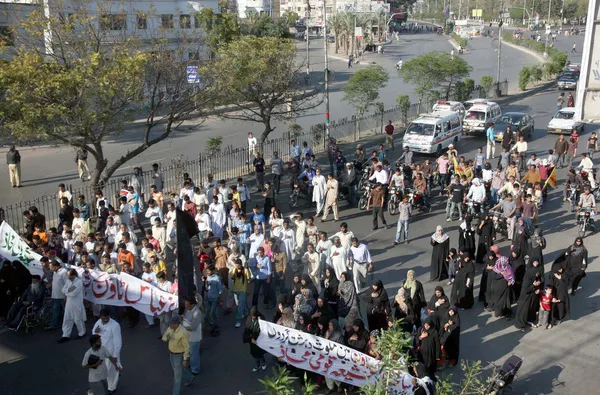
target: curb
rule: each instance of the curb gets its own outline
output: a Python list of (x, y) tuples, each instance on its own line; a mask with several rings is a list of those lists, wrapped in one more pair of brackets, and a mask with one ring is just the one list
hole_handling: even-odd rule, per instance
[(536, 52), (528, 49), (519, 45), (514, 44), (504, 40), (502, 40), (502, 45), (506, 45), (515, 49), (520, 50), (536, 58), (541, 62), (539, 63), (544, 63), (546, 60), (543, 56)]
[[(452, 38), (447, 41), (458, 51), (460, 48), (460, 47)], [(470, 50), (468, 48), (464, 48), (466, 49), (463, 49), (463, 54), (470, 53)]]

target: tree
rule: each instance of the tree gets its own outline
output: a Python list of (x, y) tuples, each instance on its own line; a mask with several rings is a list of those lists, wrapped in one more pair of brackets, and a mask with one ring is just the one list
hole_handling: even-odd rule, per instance
[(280, 20), (274, 22), (269, 14), (258, 14), (254, 12), (248, 13), (248, 18), (241, 20), (240, 27), (240, 33), (243, 35), (249, 35), (261, 37), (269, 37), (290, 38), (289, 26), (286, 21), (280, 19)]
[(379, 90), (387, 85), (389, 78), (388, 74), (380, 65), (372, 65), (367, 68), (358, 71), (350, 77), (347, 84), (343, 87), (344, 95), (343, 100), (349, 103), (355, 108), (360, 117), (373, 105), (379, 97)]
[(213, 106), (220, 102), (227, 102), (234, 106), (237, 110), (220, 114), (222, 118), (261, 123), (265, 126), (260, 138), (260, 143), (263, 144), (274, 129), (271, 123), (275, 120), (286, 120), (290, 114), (299, 115), (318, 106), (322, 102), (321, 87), (316, 87), (308, 92), (301, 92), (299, 88), (304, 81), (299, 72), (303, 66), (296, 61), (296, 48), (291, 40), (272, 37), (243, 36), (239, 39), (219, 48), (217, 60), (204, 66), (203, 72), (215, 80), (215, 89), (218, 93), (219, 100), (213, 102)]
[(405, 82), (415, 85), (415, 92), (419, 98), (419, 104), (432, 91), (434, 87), (444, 89), (440, 92), (445, 96), (445, 100), (448, 100), (456, 82), (468, 76), (472, 70), (471, 66), (459, 56), (454, 56), (448, 53), (442, 52), (430, 52), (403, 63), (403, 67), (398, 72)]
[[(200, 51), (199, 45), (181, 31), (169, 34), (170, 39), (176, 38), (177, 46), (160, 32), (155, 35), (129, 35), (123, 30), (116, 30), (122, 21), (108, 3), (94, 2), (94, 7), (84, 1), (69, 4), (55, 3), (49, 17), (44, 16), (43, 11), (33, 11), (19, 27), (23, 45), (16, 49), (13, 57), (0, 68), (0, 85), (3, 91), (3, 105), (0, 109), (0, 121), (7, 132), (20, 141), (39, 140), (69, 145), (77, 149), (86, 149), (96, 161), (92, 174), (92, 184), (100, 187), (124, 164), (171, 135), (175, 127), (205, 105), (210, 99), (212, 90), (208, 77), (202, 76), (204, 83), (201, 90), (187, 81), (186, 67), (191, 63), (184, 60), (189, 52)], [(137, 146), (111, 161), (105, 155), (103, 145), (107, 139), (120, 135), (126, 126), (132, 122), (134, 113), (146, 119)], [(40, 47), (45, 38), (50, 38), (48, 45)]]
[(281, 16), (281, 20), (285, 26), (290, 27), (294, 25), (298, 22), (299, 18), (299, 14), (293, 11), (286, 10)]
[(221, 152), (223, 140), (222, 136), (218, 136), (216, 137), (211, 137), (207, 140), (206, 144), (205, 151), (207, 155), (212, 156), (219, 154)]
[(204, 8), (196, 13), (196, 19), (205, 35), (205, 41), (211, 50), (211, 57), (218, 50), (219, 46), (229, 43), (238, 37), (240, 28), (238, 19), (236, 15), (232, 13), (227, 13), (215, 14), (211, 8)]
[(528, 67), (523, 67), (520, 72), (519, 74), (519, 78), (518, 85), (520, 90), (525, 91), (530, 81), (531, 75), (531, 69)]
[(482, 89), (484, 98), (487, 98), (490, 92), (490, 90), (494, 83), (494, 78), (491, 76), (482, 76), (480, 80), (480, 85)]
[(404, 125), (406, 126), (408, 122), (408, 111), (410, 110), (411, 102), (410, 104), (410, 99), (408, 95), (400, 95), (396, 98), (396, 102), (400, 109), (402, 116), (402, 120)]

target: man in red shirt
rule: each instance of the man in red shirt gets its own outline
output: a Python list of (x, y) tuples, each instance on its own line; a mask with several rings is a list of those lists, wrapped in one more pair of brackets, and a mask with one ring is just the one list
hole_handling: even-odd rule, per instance
[(394, 149), (394, 144), (393, 137), (394, 127), (391, 120), (389, 120), (387, 125), (385, 126), (386, 138), (386, 145), (391, 148), (392, 152)]

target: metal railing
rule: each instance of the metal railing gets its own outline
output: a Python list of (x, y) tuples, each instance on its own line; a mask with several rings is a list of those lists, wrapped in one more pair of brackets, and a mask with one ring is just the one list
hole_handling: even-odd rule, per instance
[[(196, 159), (191, 159), (181, 156), (174, 158), (167, 164), (159, 163), (163, 178), (163, 194), (167, 200), (170, 193), (179, 194), (186, 172), (198, 187), (205, 183), (210, 173), (217, 180), (230, 180), (254, 174), (251, 153), (247, 146), (237, 148), (229, 146), (222, 149), (219, 153), (211, 155), (200, 153)], [(355, 142), (369, 135), (384, 133), (384, 127), (390, 119), (396, 123), (402, 121), (403, 115), (399, 107), (393, 107), (382, 111), (377, 111), (363, 116), (357, 120), (356, 116), (347, 117), (332, 122), (330, 126), (330, 136), (336, 139), (339, 144)], [(28, 200), (6, 205), (0, 207), (0, 220), (5, 220), (17, 231), (24, 232), (26, 220), (22, 213), (34, 205), (46, 218), (46, 227), (57, 226), (60, 209), (57, 194), (41, 196)], [(261, 145), (262, 156), (268, 162), (276, 151), (284, 161), (290, 160), (291, 139), (296, 140), (300, 145), (306, 141), (315, 154), (326, 152), (327, 144), (324, 124), (317, 124), (302, 132), (293, 134), (287, 132), (281, 137), (268, 140)], [(101, 189), (104, 195), (115, 208), (121, 189), (121, 180), (131, 180), (132, 174), (115, 176), (103, 185)], [(95, 195), (98, 189), (92, 186), (85, 186), (75, 189), (69, 183), (65, 186), (72, 193), (74, 206), (79, 196), (83, 195), (93, 212), (95, 211)], [(412, 104), (406, 115), (409, 120), (421, 112), (426, 112), (432, 107), (433, 102), (422, 103), (420, 110), (417, 103)], [(148, 200), (154, 173), (151, 169), (142, 171), (143, 190)]]

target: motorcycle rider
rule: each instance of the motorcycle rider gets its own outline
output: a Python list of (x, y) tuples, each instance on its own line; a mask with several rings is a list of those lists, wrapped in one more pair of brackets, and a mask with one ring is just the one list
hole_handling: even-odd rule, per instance
[(418, 172), (415, 179), (413, 184), (413, 188), (419, 192), (421, 194), (422, 198), (422, 202), (425, 207), (430, 208), (430, 206), (428, 202), (426, 191), (427, 191), (427, 185), (425, 180), (421, 172)]
[(495, 210), (500, 209), (505, 217), (507, 226), (507, 240), (513, 240), (515, 226), (516, 224), (516, 214), (515, 216), (517, 210), (516, 203), (513, 198), (513, 195), (509, 193), (501, 202), (494, 206), (491, 210)]
[(589, 182), (592, 189), (596, 188), (595, 187), (595, 181), (593, 177), (593, 163), (586, 153), (582, 153), (581, 156), (581, 161), (577, 168), (581, 168), (581, 171), (588, 173), (587, 174), (587, 178)]
[(450, 195), (449, 200), (449, 204), (447, 207), (447, 216), (446, 221), (451, 222), (452, 214), (457, 207), (459, 214), (459, 220), (462, 221), (463, 217), (462, 202), (463, 204), (465, 193), (465, 188), (460, 182), (455, 181), (454, 180), (448, 189)]
[(362, 164), (366, 161), (366, 155), (363, 149), (362, 144), (357, 144), (356, 150), (354, 154), (355, 157), (358, 162)]
[(369, 181), (377, 183), (384, 185), (388, 184), (388, 175), (387, 171), (383, 168), (382, 164), (378, 164), (375, 166), (375, 170), (369, 179)]
[(403, 60), (401, 58), (397, 63), (395, 67), (396, 67), (396, 70), (400, 70), (401, 69), (403, 64)]
[(422, 172), (425, 179), (427, 183), (427, 195), (430, 196), (431, 192), (433, 175), (435, 171), (435, 165), (431, 163), (430, 159), (426, 159), (424, 163), (421, 166)]
[(584, 193), (580, 195), (579, 202), (577, 208), (579, 210), (583, 208), (591, 210), (589, 222), (590, 227), (593, 232), (595, 232), (594, 218), (596, 211), (596, 204), (594, 195), (592, 194), (589, 186), (584, 187)]
[(403, 152), (396, 162), (396, 167), (402, 167), (403, 172), (405, 177), (405, 180), (409, 182), (412, 180), (412, 174), (413, 156), (413, 152), (409, 150), (408, 146), (403, 147)]
[(348, 200), (352, 206), (358, 199), (356, 187), (357, 181), (356, 176), (356, 172), (352, 163), (348, 162), (345, 164), (346, 170), (341, 173), (341, 179), (342, 187), (348, 188)]
[(466, 198), (474, 203), (473, 208), (474, 210), (473, 215), (479, 215), (479, 214), (483, 208), (483, 203), (484, 205), (486, 195), (486, 191), (484, 186), (478, 178), (473, 178), (471, 187), (470, 187)]
[(400, 189), (403, 193), (405, 188), (404, 177), (402, 173), (402, 169), (399, 167), (395, 168), (395, 172), (390, 179), (389, 186), (391, 188), (395, 187), (396, 189)]

